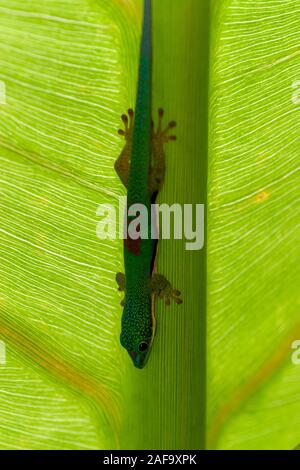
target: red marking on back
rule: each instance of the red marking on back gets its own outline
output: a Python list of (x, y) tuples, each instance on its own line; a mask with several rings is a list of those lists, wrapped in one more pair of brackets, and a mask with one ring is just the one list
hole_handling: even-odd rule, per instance
[[(124, 239), (124, 245), (129, 252), (137, 256), (141, 254), (141, 238), (135, 239), (130, 238), (130, 237), (128, 233), (128, 228), (126, 234), (127, 238)], [(137, 226), (137, 231), (141, 230), (140, 229), (140, 225)]]
[(134, 240), (129, 238), (124, 240), (124, 244), (127, 250), (131, 253), (137, 256), (140, 255), (141, 251), (141, 240), (140, 238), (136, 240)]

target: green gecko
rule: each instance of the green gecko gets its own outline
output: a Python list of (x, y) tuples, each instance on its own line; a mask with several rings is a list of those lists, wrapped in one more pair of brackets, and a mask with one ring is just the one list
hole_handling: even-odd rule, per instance
[[(125, 130), (118, 131), (125, 139), (125, 145), (119, 157), (115, 163), (115, 169), (122, 182), (127, 189), (127, 209), (136, 204), (141, 204), (147, 208), (147, 213), (151, 215), (151, 204), (155, 203), (156, 197), (164, 182), (165, 170), (165, 158), (164, 145), (170, 140), (176, 140), (175, 136), (169, 135), (169, 131), (177, 125), (174, 121), (170, 122), (166, 128), (162, 128), (163, 109), (159, 109), (158, 126), (155, 130), (151, 117), (152, 91), (152, 49), (151, 26), (151, 0), (144, 0), (144, 17), (140, 57), (138, 87), (135, 114), (132, 109), (128, 109), (128, 115), (121, 115)], [(116, 278), (120, 291), (125, 291), (125, 299), (121, 303), (124, 307), (123, 311), (120, 340), (123, 347), (129, 352), (134, 364), (138, 368), (144, 368), (150, 353), (155, 333), (155, 324), (154, 305), (156, 296), (163, 299), (168, 306), (172, 298), (178, 304), (182, 303), (179, 291), (174, 289), (165, 277), (156, 273), (157, 239), (151, 239), (151, 217), (148, 217), (148, 238), (130, 239), (128, 232), (128, 226), (136, 217), (128, 216), (126, 231), (127, 237), (124, 241), (124, 256), (125, 274), (117, 273)]]

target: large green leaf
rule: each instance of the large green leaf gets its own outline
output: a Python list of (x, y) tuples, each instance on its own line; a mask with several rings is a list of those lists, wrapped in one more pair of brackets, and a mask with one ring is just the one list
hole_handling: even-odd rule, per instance
[(115, 272), (122, 270), (122, 243), (118, 240), (99, 240), (96, 236), (96, 209), (100, 203), (117, 203), (124, 190), (112, 166), (123, 144), (117, 134), (121, 114), (135, 101), (142, 0), (9, 0), (0, 0), (0, 79), (6, 83), (7, 101), (0, 109), (0, 260), (0, 338), (6, 345), (6, 365), (0, 365), (0, 448), (24, 449), (137, 448), (203, 448), (206, 437), (209, 448), (294, 448), (300, 441), (298, 430), (299, 369), (291, 363), (291, 342), (300, 338), (299, 307), (299, 177), (297, 152), (299, 148), (299, 111), (293, 85), (299, 78), (299, 9), (296, 0), (213, 1), (209, 42), (209, 0), (153, 0), (154, 34), (154, 107), (164, 106), (167, 119), (177, 119), (177, 142), (169, 145), (167, 178), (159, 202), (208, 203), (207, 251), (188, 252), (183, 241), (161, 241), (158, 269), (183, 291), (184, 305), (167, 307), (157, 304), (158, 330), (149, 364), (142, 371), (134, 369), (119, 342), (121, 307), (115, 284)]
[(293, 84), (299, 76), (299, 28), (300, 14), (298, 1), (231, 1), (216, 2), (212, 24), (210, 99), (209, 207), (208, 248), (208, 441), (210, 447), (241, 449), (293, 449), (298, 442), (300, 371), (291, 361), (291, 343), (300, 336), (299, 255), (299, 136), (300, 112), (293, 99)]
[[(132, 61), (136, 62), (138, 41), (130, 31), (126, 36), (128, 44), (124, 45), (121, 24), (127, 14), (136, 29), (140, 20), (129, 2), (125, 10), (113, 2), (67, 1), (39, 1), (24, 2), (16, 0), (9, 3), (0, 1), (0, 48), (1, 78), (6, 83), (7, 103), (1, 109), (0, 139), (1, 145), (1, 269), (0, 284), (1, 306), (1, 338), (7, 345), (7, 364), (1, 367), (1, 448), (93, 448), (118, 446), (120, 419), (120, 381), (127, 364), (119, 346), (119, 297), (115, 288), (115, 269), (121, 270), (121, 242), (100, 240), (96, 236), (96, 210), (99, 203), (114, 202), (123, 191), (112, 166), (122, 144), (116, 132), (121, 113), (128, 104), (131, 96), (126, 87), (129, 81), (127, 74)], [(134, 73), (130, 73), (133, 91)]]
[[(149, 367), (142, 371), (135, 370), (119, 342), (121, 307), (115, 284), (115, 272), (122, 269), (122, 242), (96, 239), (96, 208), (101, 203), (117, 203), (117, 196), (125, 194), (112, 165), (123, 145), (117, 133), (121, 113), (134, 104), (142, 6), (140, 1), (34, 1), (25, 3), (15, 0), (8, 5), (0, 0), (1, 77), (7, 88), (7, 104), (0, 109), (1, 175), (1, 266), (1, 339), (7, 344), (7, 364), (1, 368), (1, 448), (35, 448), (198, 447), (204, 439), (203, 419), (205, 400), (199, 401), (199, 394), (203, 394), (205, 367), (198, 368), (199, 357), (204, 358), (204, 342), (193, 336), (195, 330), (204, 337), (203, 318), (198, 315), (199, 302), (204, 305), (204, 296), (193, 290), (199, 272), (202, 276), (204, 289), (204, 269), (198, 261), (203, 254), (184, 253), (183, 244), (162, 244), (160, 267), (183, 290), (185, 301), (184, 308), (158, 309), (159, 329)], [(168, 156), (171, 162), (164, 199), (171, 202), (176, 198), (183, 202), (195, 202), (198, 197), (199, 172), (205, 182), (205, 171), (198, 171), (206, 162), (198, 159), (199, 144), (206, 141), (206, 134), (198, 134), (198, 122), (208, 123), (201, 109), (206, 109), (204, 87), (196, 94), (203, 99), (190, 101), (186, 80), (193, 77), (195, 89), (205, 65), (196, 61), (199, 51), (195, 49), (195, 73), (191, 75), (188, 69), (171, 81), (168, 62), (175, 75), (185, 63), (190, 46), (189, 23), (180, 24), (183, 12), (195, 26), (194, 38), (205, 36), (207, 29), (201, 30), (193, 10), (195, 2), (191, 0), (174, 8), (171, 1), (155, 5), (155, 48), (161, 52), (155, 55), (155, 101), (166, 108), (167, 118), (178, 119), (178, 145), (170, 146)], [(169, 262), (169, 258), (180, 257), (190, 266), (188, 273)], [(181, 173), (185, 174), (180, 188), (175, 194), (173, 181)], [(194, 142), (186, 131), (192, 119), (194, 123)], [(184, 155), (188, 146), (190, 163), (186, 163)], [(192, 188), (186, 201), (186, 185)], [(176, 90), (179, 98), (177, 103), (172, 99)]]

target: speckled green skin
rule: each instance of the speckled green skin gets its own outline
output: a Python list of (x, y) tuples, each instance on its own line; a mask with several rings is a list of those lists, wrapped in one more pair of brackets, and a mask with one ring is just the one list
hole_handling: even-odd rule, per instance
[[(135, 204), (141, 204), (147, 208), (148, 216), (147, 226), (148, 238), (143, 237), (137, 240), (127, 239), (124, 243), (124, 253), (125, 275), (118, 272), (116, 279), (120, 290), (125, 292), (124, 308), (122, 317), (121, 344), (129, 353), (136, 367), (144, 368), (150, 353), (155, 331), (154, 295), (164, 300), (168, 306), (172, 298), (177, 304), (182, 303), (179, 291), (173, 289), (171, 285), (164, 276), (154, 273), (157, 241), (151, 239), (151, 206), (155, 201), (157, 195), (163, 185), (165, 173), (165, 159), (164, 144), (170, 140), (175, 140), (175, 136), (169, 136), (169, 130), (175, 126), (175, 122), (171, 121), (166, 128), (162, 129), (163, 109), (158, 110), (158, 126), (155, 130), (151, 120), (151, 0), (145, 0), (145, 6), (136, 109), (135, 117), (132, 109), (128, 110), (128, 115), (121, 115), (126, 130), (119, 129), (119, 134), (125, 137), (125, 145), (119, 157), (115, 163), (116, 172), (127, 189), (127, 204), (128, 208)], [(128, 218), (128, 224), (133, 219)]]
[[(150, 281), (151, 277), (151, 265), (155, 244), (150, 235), (148, 239), (139, 240), (140, 251), (139, 255), (131, 253), (124, 243), (124, 256), (126, 283), (125, 303), (122, 318), (121, 343), (129, 352), (135, 365), (140, 368), (144, 366), (148, 355), (153, 334)], [(151, 197), (149, 189), (149, 171), (151, 155), (151, 106), (152, 74), (152, 49), (151, 26), (151, 0), (145, 0), (144, 11), (144, 17), (140, 57), (139, 76), (132, 143), (130, 170), (127, 189), (127, 201), (128, 207), (137, 203), (145, 205), (150, 213)], [(139, 345), (143, 340), (150, 346), (145, 352), (139, 352)]]

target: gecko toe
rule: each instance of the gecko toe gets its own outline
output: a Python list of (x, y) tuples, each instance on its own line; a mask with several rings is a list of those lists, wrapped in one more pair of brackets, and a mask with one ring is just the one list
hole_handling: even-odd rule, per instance
[[(168, 124), (166, 128), (163, 128), (162, 125), (163, 120), (164, 112), (163, 108), (159, 108), (158, 111), (158, 124), (157, 128), (154, 132), (153, 137), (157, 145), (163, 145), (169, 141), (174, 141), (177, 139), (175, 135), (168, 135), (169, 131), (174, 128), (175, 128), (177, 124), (175, 120), (171, 120)], [(154, 127), (152, 124), (152, 128)]]
[(127, 142), (131, 137), (133, 129), (133, 124), (134, 112), (132, 108), (128, 109), (128, 116), (127, 114), (123, 114), (121, 115), (121, 119), (124, 125), (124, 129), (120, 129), (118, 130), (118, 134), (126, 138), (125, 139)]

